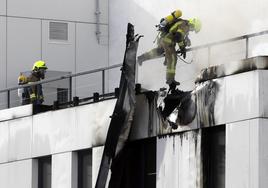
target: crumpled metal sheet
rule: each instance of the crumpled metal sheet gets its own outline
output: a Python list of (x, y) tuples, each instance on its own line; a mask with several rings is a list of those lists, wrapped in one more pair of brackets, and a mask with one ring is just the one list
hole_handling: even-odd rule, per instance
[(117, 155), (122, 149), (129, 136), (130, 129), (132, 124), (135, 107), (136, 100), (135, 93), (135, 78), (136, 60), (136, 56), (139, 38), (135, 38), (134, 33), (134, 26), (129, 23), (128, 26), (127, 38), (125, 55), (123, 64), (122, 71), (119, 88), (119, 96), (117, 101), (115, 107), (110, 124), (105, 144), (101, 163), (97, 180), (95, 188), (103, 188), (105, 187), (111, 162)]

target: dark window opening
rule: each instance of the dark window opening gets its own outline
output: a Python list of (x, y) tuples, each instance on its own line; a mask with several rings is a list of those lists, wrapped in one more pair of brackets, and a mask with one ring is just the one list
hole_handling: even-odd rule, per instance
[(91, 188), (92, 186), (92, 151), (93, 150), (90, 149), (86, 150), (78, 151), (78, 188)]
[(222, 126), (218, 126), (202, 129), (202, 153), (203, 161), (204, 187), (209, 188), (225, 188), (225, 142), (226, 138), (225, 133), (225, 125), (220, 125)]
[(51, 188), (51, 156), (47, 156), (47, 157), (38, 158), (38, 188)]
[(109, 188), (155, 188), (156, 186), (156, 138), (152, 138), (148, 139), (140, 140), (127, 143), (122, 151), (113, 161), (111, 170), (112, 172), (111, 179), (109, 183)]

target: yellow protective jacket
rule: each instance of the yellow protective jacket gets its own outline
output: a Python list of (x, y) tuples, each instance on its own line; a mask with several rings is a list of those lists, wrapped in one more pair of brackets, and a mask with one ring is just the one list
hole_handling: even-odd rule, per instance
[[(43, 98), (43, 96), (42, 85), (40, 84), (36, 85), (35, 85), (28, 88), (28, 91), (32, 102), (36, 104), (41, 104), (43, 101), (44, 96)], [(31, 72), (33, 73), (27, 78), (28, 83), (31, 83), (36, 82), (41, 80), (40, 76), (35, 72)]]
[(168, 33), (162, 32), (161, 36), (165, 38), (166, 41), (170, 41), (170, 43), (178, 43), (180, 47), (184, 47), (192, 45), (191, 44), (189, 39), (188, 36), (190, 29), (189, 23), (187, 20), (179, 19), (170, 27)]

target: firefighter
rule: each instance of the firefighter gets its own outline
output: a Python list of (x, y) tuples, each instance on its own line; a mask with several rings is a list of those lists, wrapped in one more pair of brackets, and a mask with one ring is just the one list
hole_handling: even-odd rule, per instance
[(166, 83), (169, 85), (174, 84), (179, 86), (179, 82), (175, 81), (175, 76), (177, 59), (176, 44), (178, 44), (179, 48), (180, 54), (185, 60), (186, 56), (186, 47), (191, 45), (191, 42), (188, 36), (190, 31), (195, 31), (195, 34), (199, 32), (201, 28), (201, 23), (199, 19), (195, 18), (190, 19), (186, 20), (180, 18), (181, 12), (176, 14), (174, 13), (161, 20), (159, 27), (160, 36), (157, 41), (157, 47), (148, 52), (145, 53), (139, 56), (137, 60), (140, 66), (144, 61), (148, 60), (161, 57), (165, 54), (165, 59), (164, 64), (166, 67)]
[[(41, 80), (45, 78), (45, 74), (47, 67), (45, 62), (40, 60), (41, 61), (36, 61), (33, 66), (31, 74), (27, 79), (27, 82), (30, 83), (36, 82)], [(40, 105), (43, 103), (44, 99), (43, 95), (42, 86), (41, 84), (40, 84), (29, 87), (28, 90), (29, 94), (31, 103), (35, 105)]]
[[(19, 88), (18, 91), (18, 95), (21, 101), (22, 106), (23, 105), (30, 104), (30, 99), (28, 91), (28, 87), (23, 87), (25, 88)], [(20, 74), (18, 78), (18, 85), (22, 85), (27, 84), (27, 77), (21, 73)]]

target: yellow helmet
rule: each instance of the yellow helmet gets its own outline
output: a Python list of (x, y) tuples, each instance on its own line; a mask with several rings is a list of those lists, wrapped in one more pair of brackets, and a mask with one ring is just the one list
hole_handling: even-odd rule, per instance
[(181, 10), (174, 10), (176, 11), (172, 12), (172, 15), (176, 18), (178, 18), (182, 16), (182, 14)]
[(23, 84), (27, 83), (27, 77), (21, 73), (18, 78), (18, 82), (19, 84)]
[(190, 20), (189, 18), (189, 23), (193, 28), (196, 33), (198, 33), (201, 29), (202, 25), (200, 20), (196, 18), (191, 18)]
[(38, 61), (36, 61), (33, 66), (32, 70), (34, 71), (35, 70), (43, 69), (47, 69), (46, 63), (44, 61), (40, 60)]

